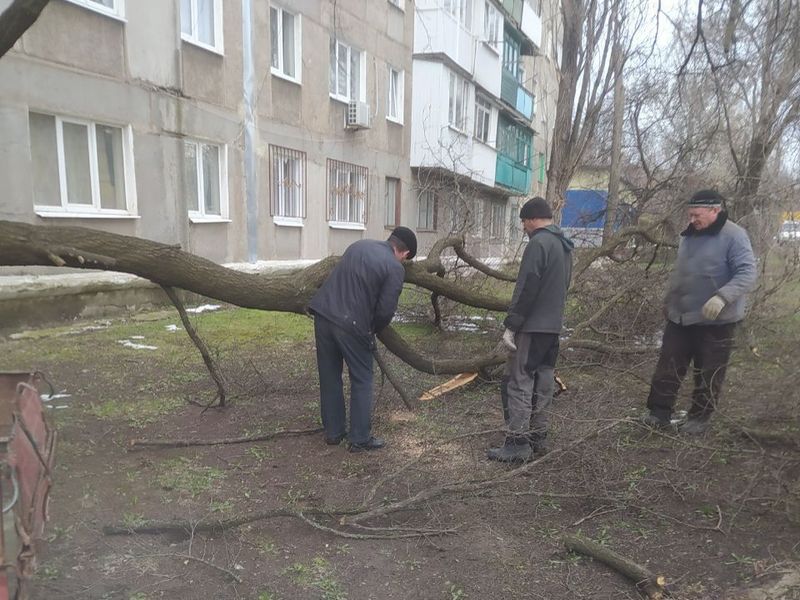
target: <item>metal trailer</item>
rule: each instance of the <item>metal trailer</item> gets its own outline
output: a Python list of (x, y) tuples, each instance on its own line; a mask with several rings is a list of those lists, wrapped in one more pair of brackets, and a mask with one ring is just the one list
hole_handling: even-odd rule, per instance
[(27, 584), (35, 568), (35, 542), (42, 538), (48, 511), (48, 501), (53, 466), (56, 435), (54, 428), (49, 424), (40, 393), (46, 381), (40, 373), (0, 373), (0, 502), (2, 506), (2, 526), (0, 530), (0, 600), (24, 600), (27, 596)]

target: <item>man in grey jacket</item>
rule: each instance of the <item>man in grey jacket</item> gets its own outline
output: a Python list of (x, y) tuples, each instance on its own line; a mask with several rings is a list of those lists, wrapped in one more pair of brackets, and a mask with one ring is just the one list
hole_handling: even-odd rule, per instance
[(343, 361), (347, 364), (350, 380), (350, 451), (355, 452), (379, 449), (386, 445), (383, 439), (371, 436), (371, 427), (374, 336), (390, 323), (396, 310), (403, 285), (405, 272), (401, 261), (413, 258), (417, 249), (416, 235), (409, 229), (401, 226), (394, 229), (387, 241), (361, 240), (350, 245), (336, 266), (309, 303), (309, 312), (314, 315), (315, 336), (320, 387), (321, 414), (326, 442), (331, 445), (339, 444), (347, 435), (342, 377)]
[(510, 351), (501, 390), (507, 433), (503, 446), (487, 450), (487, 458), (503, 462), (522, 462), (528, 460), (534, 452), (542, 454), (547, 451), (546, 441), (549, 411), (554, 391), (554, 373), (559, 347), (559, 335), (562, 329), (566, 297), (571, 277), (573, 244), (553, 222), (551, 208), (543, 198), (536, 197), (529, 200), (521, 207), (520, 217), (524, 231), (530, 238), (523, 255), (512, 299), (504, 325), (503, 342)]
[(722, 208), (723, 197), (715, 190), (701, 190), (694, 194), (688, 204), (689, 225), (682, 233), (675, 267), (665, 299), (664, 311), (667, 317), (660, 356), (653, 377), (647, 403), (648, 412), (642, 419), (646, 425), (658, 428), (671, 428), (671, 415), (678, 391), (689, 366), (693, 362), (694, 384), (693, 398), (687, 420), (680, 428), (686, 434), (701, 434), (709, 429), (711, 416), (719, 398), (734, 339), (736, 324), (744, 318), (746, 296), (756, 281), (756, 262), (746, 230), (729, 220)]

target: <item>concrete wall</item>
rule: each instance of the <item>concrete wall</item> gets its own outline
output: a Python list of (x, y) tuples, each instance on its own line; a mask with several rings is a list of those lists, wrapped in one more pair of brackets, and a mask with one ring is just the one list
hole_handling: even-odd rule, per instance
[[(126, 2), (124, 18), (113, 18), (63, 0), (52, 0), (39, 19), (0, 64), (0, 174), (6, 193), (0, 201), (0, 218), (42, 225), (78, 225), (182, 245), (185, 249), (218, 262), (247, 261), (247, 229), (244, 128), (242, 1), (222, 1), (223, 53), (215, 52), (180, 39), (180, 0), (139, 0)], [(411, 202), (410, 142), (411, 56), (413, 10), (401, 11), (389, 3), (365, 0), (297, 0), (278, 4), (302, 15), (302, 82), (299, 86), (270, 74), (269, 3), (252, 1), (252, 50), (255, 75), (256, 185), (259, 259), (318, 258), (343, 251), (349, 243), (364, 236), (385, 238), (383, 210), (386, 175), (401, 179), (401, 221), (414, 226), (417, 206)], [(28, 128), (29, 110), (132, 128), (136, 203), (135, 214), (122, 218), (44, 218), (34, 213), (31, 149)], [(192, 222), (188, 216), (183, 143), (186, 137), (227, 147), (228, 222)], [(372, 112), (372, 128), (360, 131), (344, 131), (344, 104), (328, 96), (329, 42), (334, 27), (342, 40), (367, 52), (366, 96)], [(300, 229), (276, 226), (270, 216), (268, 147), (271, 143), (307, 152), (307, 218)], [(333, 230), (327, 225), (326, 162), (329, 157), (369, 168), (368, 218), (364, 231)], [(388, 65), (404, 71), (404, 125), (386, 120)]]

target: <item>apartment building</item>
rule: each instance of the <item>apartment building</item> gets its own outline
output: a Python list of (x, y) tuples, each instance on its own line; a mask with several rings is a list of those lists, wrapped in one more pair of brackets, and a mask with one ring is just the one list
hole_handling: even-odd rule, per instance
[[(542, 181), (546, 163), (544, 152), (547, 136), (538, 144), (539, 153), (534, 153), (534, 141), (545, 127), (541, 115), (554, 111), (554, 106), (541, 109), (538, 105), (537, 88), (553, 84), (551, 79), (535, 78), (533, 70), (542, 55), (542, 0), (417, 0), (414, 35), (411, 161), (418, 202), (418, 228), (433, 237), (452, 232), (465, 233), (480, 255), (500, 257), (520, 238), (516, 208), (534, 189), (534, 175)], [(554, 103), (557, 93), (543, 96)]]
[(41, 225), (77, 225), (169, 243), (221, 263), (282, 259), (316, 259), (342, 250), (360, 237), (385, 237), (387, 228), (416, 221), (416, 202), (411, 200), (410, 142), (413, 9), (404, 0), (52, 0), (32, 27), (0, 62), (0, 178), (6, 186), (0, 204), (0, 218)]

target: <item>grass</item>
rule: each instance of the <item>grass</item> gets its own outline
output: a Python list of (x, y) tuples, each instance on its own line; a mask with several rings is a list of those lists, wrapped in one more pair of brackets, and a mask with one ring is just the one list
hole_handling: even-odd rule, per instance
[(176, 492), (181, 495), (188, 495), (194, 498), (210, 489), (224, 477), (223, 471), (215, 467), (199, 465), (194, 460), (184, 457), (180, 457), (160, 462), (157, 467), (159, 472), (156, 479), (157, 483), (165, 490)]
[(323, 600), (346, 600), (347, 597), (340, 584), (335, 577), (335, 574), (329, 562), (321, 556), (317, 556), (307, 563), (295, 562), (283, 572), (289, 575), (294, 583), (306, 589), (314, 589), (321, 592)]
[(91, 404), (87, 412), (95, 417), (106, 420), (116, 421), (120, 420), (125, 421), (133, 427), (140, 428), (155, 422), (161, 417), (175, 412), (184, 407), (186, 403), (183, 399), (173, 396), (137, 398), (133, 403), (130, 399), (120, 398), (115, 398), (96, 404)]

